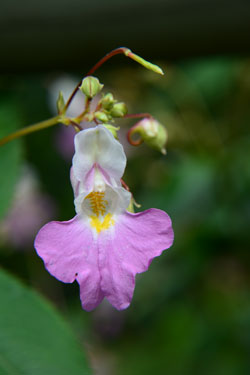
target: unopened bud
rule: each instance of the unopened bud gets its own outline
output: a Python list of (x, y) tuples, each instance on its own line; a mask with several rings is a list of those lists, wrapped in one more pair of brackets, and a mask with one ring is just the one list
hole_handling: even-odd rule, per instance
[(80, 87), (78, 88), (90, 99), (91, 99), (101, 91), (104, 85), (100, 83), (98, 79), (94, 77), (91, 76), (87, 76), (89, 77), (84, 78)]
[[(128, 134), (128, 139), (131, 144), (138, 145), (143, 141), (149, 146), (161, 152), (165, 155), (166, 153), (166, 148), (165, 148), (168, 136), (166, 128), (156, 120), (152, 118), (145, 118), (132, 127)], [(139, 141), (133, 141), (131, 137), (135, 134), (139, 134), (141, 138)]]
[(163, 75), (164, 75), (163, 71), (162, 70), (159, 66), (155, 65), (135, 54), (130, 50), (129, 49), (125, 49), (124, 54), (129, 57), (146, 68), (155, 72), (156, 73)]
[(103, 112), (99, 111), (95, 112), (95, 115), (94, 115), (96, 119), (100, 121), (105, 123), (109, 121), (109, 119), (110, 119), (108, 115)]
[(59, 91), (59, 93), (58, 98), (56, 103), (57, 105), (57, 109), (59, 114), (61, 114), (65, 112), (66, 111), (65, 108), (65, 103), (62, 91)]
[(124, 102), (120, 102), (115, 104), (114, 105), (111, 110), (110, 113), (112, 117), (123, 117), (127, 114), (128, 110), (127, 112), (127, 107)]
[(120, 127), (118, 127), (108, 124), (104, 124), (106, 125), (102, 125), (106, 128), (113, 134), (114, 138), (118, 139), (117, 132), (119, 131)]
[(115, 102), (113, 95), (110, 93), (107, 94), (101, 99), (99, 103), (102, 107), (103, 108), (107, 110), (110, 110), (113, 106)]

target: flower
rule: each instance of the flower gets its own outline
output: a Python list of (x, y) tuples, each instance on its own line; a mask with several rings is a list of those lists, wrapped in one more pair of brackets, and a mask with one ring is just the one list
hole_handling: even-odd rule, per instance
[(164, 212), (158, 209), (150, 209), (139, 213), (133, 214), (126, 211), (131, 199), (131, 194), (121, 186), (121, 180), (126, 164), (126, 157), (122, 146), (104, 126), (99, 126), (81, 131), (75, 136), (75, 153), (72, 164), (71, 173), (71, 178), (75, 199), (76, 216), (69, 221), (60, 222), (56, 221), (51, 222), (42, 227), (35, 240), (35, 247), (38, 254), (43, 260), (48, 271), (59, 280), (66, 283), (71, 283), (76, 280), (80, 286), (80, 296), (83, 308), (88, 311), (94, 309), (105, 297), (116, 309), (121, 310), (128, 307), (133, 295), (135, 284), (135, 275), (147, 270), (153, 258), (160, 255), (162, 251), (170, 247), (173, 241), (173, 232), (169, 216)]

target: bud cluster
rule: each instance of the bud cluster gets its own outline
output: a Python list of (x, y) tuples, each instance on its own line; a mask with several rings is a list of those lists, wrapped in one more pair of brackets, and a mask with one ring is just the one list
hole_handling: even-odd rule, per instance
[[(111, 93), (106, 93), (108, 94), (103, 95), (102, 99), (98, 103), (96, 109), (92, 115), (92, 120), (95, 119), (103, 123), (107, 123), (114, 120), (112, 118), (119, 118), (124, 117), (127, 113), (127, 108), (125, 103), (116, 101)], [(92, 100), (96, 95), (100, 93), (104, 85), (100, 83), (96, 77), (89, 76), (84, 78), (80, 87), (79, 88), (82, 93), (86, 96), (88, 100)], [(91, 119), (91, 114), (90, 117)]]
[[(80, 130), (82, 121), (101, 123), (111, 132), (116, 139), (118, 139), (117, 133), (120, 128), (113, 125), (115, 118), (122, 118), (127, 115), (127, 105), (123, 102), (118, 102), (114, 97), (112, 93), (106, 93), (94, 103), (97, 103), (94, 110), (90, 107), (93, 107), (93, 103), (90, 105), (92, 101), (102, 90), (104, 85), (100, 83), (99, 79), (89, 75), (82, 80), (78, 87), (81, 92), (86, 96), (86, 104), (84, 110), (78, 117), (70, 118), (66, 116), (66, 106), (61, 91), (57, 101), (57, 106), (60, 117), (60, 122), (66, 125), (73, 125), (76, 130)], [(139, 145), (144, 142), (150, 147), (166, 154), (166, 150), (165, 146), (167, 141), (168, 136), (166, 128), (156, 120), (149, 114), (128, 115), (127, 117), (135, 118), (142, 117), (143, 119), (136, 123), (129, 131), (127, 136), (129, 143), (135, 146)], [(161, 74), (163, 74), (160, 68), (148, 62), (126, 49), (125, 54), (149, 69)], [(134, 135), (139, 135), (139, 139), (133, 139)]]
[(127, 107), (125, 103), (116, 101), (111, 93), (106, 93), (99, 102), (98, 107), (99, 111), (95, 112), (95, 117), (99, 120), (105, 123), (106, 122), (111, 121), (115, 118), (120, 118), (124, 117), (127, 113)]
[[(106, 55), (94, 65), (83, 80), (79, 82), (67, 100), (66, 102), (60, 90), (57, 101), (57, 107), (58, 115), (52, 118), (19, 130), (5, 137), (0, 140), (0, 146), (10, 141), (23, 135), (31, 133), (60, 123), (68, 126), (72, 126), (77, 133), (83, 129), (83, 123), (93, 121), (97, 124), (101, 123), (104, 126), (117, 138), (117, 131), (120, 129), (113, 125), (115, 118), (143, 118), (128, 131), (128, 140), (131, 144), (136, 146), (144, 142), (148, 145), (160, 151), (164, 154), (166, 153), (165, 145), (167, 140), (167, 132), (164, 126), (157, 122), (149, 113), (131, 114), (127, 115), (127, 105), (123, 102), (118, 102), (111, 93), (102, 94), (101, 98), (97, 98), (104, 86), (97, 78), (91, 75), (106, 61), (113, 56), (119, 54), (123, 54), (146, 68), (154, 72), (162, 75), (164, 74), (160, 67), (142, 58), (134, 53), (126, 47), (120, 47), (115, 49)], [(67, 111), (79, 89), (85, 96), (85, 105), (82, 109), (81, 113), (75, 117), (68, 117)], [(140, 138), (137, 141), (132, 138), (134, 134), (139, 134)]]

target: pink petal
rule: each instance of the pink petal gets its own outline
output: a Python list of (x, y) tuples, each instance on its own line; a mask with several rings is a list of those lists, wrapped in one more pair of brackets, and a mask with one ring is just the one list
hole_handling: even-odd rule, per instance
[(104, 296), (100, 288), (100, 274), (98, 264), (98, 252), (97, 243), (93, 238), (92, 232), (77, 215), (72, 220), (63, 222), (51, 222), (42, 227), (35, 240), (35, 247), (38, 254), (43, 260), (48, 271), (56, 278), (66, 283), (70, 283), (77, 279), (81, 289), (80, 294), (83, 308), (89, 311), (95, 308), (102, 300)]
[(76, 279), (80, 286), (80, 294), (83, 308), (88, 311), (93, 309), (106, 297), (113, 306), (119, 310), (127, 308), (131, 301), (134, 291), (136, 274), (147, 270), (153, 258), (160, 255), (162, 251), (171, 246), (173, 241), (173, 232), (169, 216), (163, 211), (156, 209), (152, 209), (136, 214), (126, 213), (121, 215), (112, 230), (104, 230), (95, 238), (90, 229), (86, 226), (84, 221), (77, 216), (68, 222), (50, 222), (41, 229), (36, 238), (35, 245), (38, 254), (43, 260), (48, 271), (59, 280), (65, 282), (72, 282)]
[(147, 270), (153, 258), (160, 255), (162, 251), (168, 248), (172, 245), (174, 236), (170, 218), (165, 212), (157, 209), (151, 209), (135, 214), (127, 213), (121, 216), (114, 228), (114, 234), (112, 238), (110, 231), (104, 231), (100, 233), (99, 240), (99, 264), (101, 275), (101, 287), (104, 294), (112, 305), (119, 310), (126, 309), (129, 305), (133, 295), (135, 284), (135, 275)]

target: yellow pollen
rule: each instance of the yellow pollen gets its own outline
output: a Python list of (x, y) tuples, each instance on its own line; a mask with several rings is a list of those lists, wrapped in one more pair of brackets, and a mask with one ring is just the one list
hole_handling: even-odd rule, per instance
[(104, 218), (102, 222), (101, 221), (97, 216), (91, 216), (91, 221), (90, 223), (93, 228), (95, 228), (98, 234), (103, 230), (110, 228), (110, 226), (115, 224), (115, 222), (112, 218), (112, 216), (109, 212)]
[(90, 200), (90, 205), (91, 209), (96, 217), (97, 217), (100, 215), (104, 215), (106, 212), (106, 207), (108, 203), (104, 198), (105, 192), (98, 192), (92, 191), (94, 192), (89, 193), (86, 198)]

